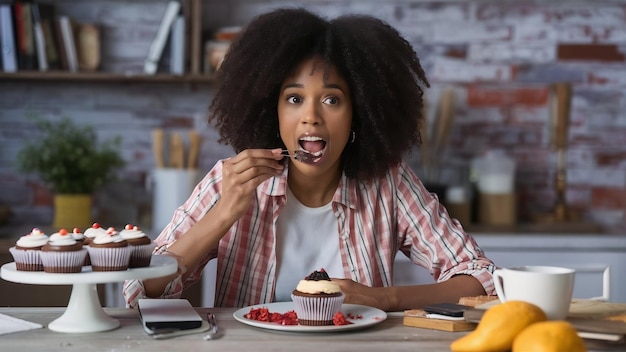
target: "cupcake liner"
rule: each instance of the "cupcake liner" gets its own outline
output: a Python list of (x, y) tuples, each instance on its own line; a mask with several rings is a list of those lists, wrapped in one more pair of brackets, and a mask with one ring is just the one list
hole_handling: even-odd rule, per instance
[(41, 250), (26, 250), (18, 249), (15, 247), (10, 247), (9, 250), (16, 264), (16, 269), (20, 271), (44, 271), (43, 266), (40, 255)]
[(128, 269), (130, 256), (132, 249), (130, 246), (109, 248), (102, 247), (102, 248), (87, 246), (92, 268), (92, 271), (120, 271)]
[(140, 245), (130, 245), (132, 250), (129, 262), (129, 268), (133, 268), (144, 267), (150, 266), (151, 258), (152, 258), (152, 254), (157, 245), (156, 243), (152, 242), (150, 244)]
[(41, 251), (40, 255), (43, 265), (44, 271), (50, 273), (76, 273), (81, 272), (87, 251), (84, 247), (77, 251)]
[(318, 296), (318, 297), (291, 295), (293, 301), (295, 305), (295, 310), (298, 317), (298, 321), (300, 325), (332, 325), (333, 316), (340, 311), (344, 300), (344, 295), (343, 293), (339, 296)]

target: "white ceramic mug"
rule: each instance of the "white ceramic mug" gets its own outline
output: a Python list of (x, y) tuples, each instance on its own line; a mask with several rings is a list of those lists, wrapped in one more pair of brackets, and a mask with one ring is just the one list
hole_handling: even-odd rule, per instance
[(520, 267), (497, 269), (493, 275), (494, 283), (499, 299), (503, 302), (515, 300), (525, 301), (536, 305), (542, 309), (547, 316), (549, 320), (562, 320), (566, 318), (568, 314), (573, 292), (575, 270), (568, 268), (548, 266), (522, 266)]

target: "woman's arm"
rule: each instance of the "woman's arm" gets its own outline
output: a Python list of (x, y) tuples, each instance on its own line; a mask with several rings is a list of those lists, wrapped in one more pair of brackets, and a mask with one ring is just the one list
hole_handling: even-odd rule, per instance
[[(396, 181), (390, 186), (395, 197), (395, 216), (398, 225), (394, 229), (397, 233), (398, 248), (408, 255), (413, 263), (427, 268), (435, 280), (435, 284), (409, 286), (369, 287), (348, 279), (337, 280), (346, 294), (346, 302), (371, 305), (386, 310), (417, 309), (429, 304), (458, 301), (460, 297), (494, 294), (492, 272), (495, 268), (492, 261), (488, 259), (472, 237), (464, 231), (460, 224), (452, 219), (436, 198), (427, 191), (412, 170), (402, 162), (397, 168), (391, 170), (395, 177), (388, 178)], [(396, 255), (391, 252), (381, 252), (385, 255)], [(385, 257), (386, 262), (394, 259)]]
[(155, 241), (159, 244), (156, 253), (171, 255), (179, 261), (179, 272), (165, 277), (143, 280), (130, 280), (124, 283), (124, 293), (128, 306), (135, 306), (136, 301), (143, 296), (155, 298), (162, 297), (174, 297), (182, 292), (182, 282), (192, 276), (195, 278), (199, 276), (209, 253), (217, 248), (219, 241), (250, 206), (257, 187), (266, 180), (281, 173), (285, 167), (278, 162), (283, 158), (280, 149), (272, 150), (244, 150), (234, 157), (217, 164), (197, 187), (182, 207), (177, 210), (172, 220)]
[[(210, 211), (197, 222), (182, 236), (168, 246), (166, 251), (183, 260), (185, 268), (193, 269), (199, 266), (208, 253), (217, 248), (219, 241), (231, 227), (247, 210), (252, 202), (253, 196), (257, 187), (268, 178), (278, 175), (285, 167), (278, 162), (283, 158), (280, 149), (272, 150), (244, 150), (234, 157), (224, 161), (222, 169), (221, 194), (220, 199)], [(145, 294), (149, 297), (158, 297), (162, 295), (165, 288), (179, 273), (168, 276), (144, 281)], [(190, 270), (183, 274), (183, 280), (187, 278), (194, 270)]]
[(460, 297), (485, 295), (486, 293), (481, 283), (475, 277), (468, 275), (457, 275), (443, 282), (425, 285), (380, 287), (372, 288), (355, 282), (349, 279), (332, 279), (340, 285), (345, 295), (344, 303), (359, 304), (375, 307), (385, 311), (401, 311), (407, 309), (418, 309), (430, 304), (448, 302), (457, 303)]

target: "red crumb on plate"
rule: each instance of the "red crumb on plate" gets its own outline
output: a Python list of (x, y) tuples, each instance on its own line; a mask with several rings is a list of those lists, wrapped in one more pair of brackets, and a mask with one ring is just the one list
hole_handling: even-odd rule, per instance
[(333, 324), (337, 326), (342, 325), (348, 325), (353, 323), (351, 322), (349, 322), (346, 318), (342, 312), (336, 312), (334, 316), (333, 317)]
[[(251, 308), (249, 312), (244, 315), (244, 318), (263, 322), (274, 323), (281, 325), (298, 325), (297, 315), (293, 309), (284, 313), (270, 312), (268, 308), (262, 307), (264, 308)], [(333, 317), (333, 325), (337, 326), (354, 324), (348, 320), (363, 319), (362, 315), (355, 315), (348, 312), (347, 317), (341, 312), (337, 312)]]
[(282, 314), (274, 312), (270, 312), (268, 308), (258, 308), (254, 309), (251, 309), (249, 313), (248, 313), (243, 316), (248, 319), (253, 320), (272, 323), (276, 323), (282, 325), (297, 325), (297, 317), (296, 312), (292, 310)]

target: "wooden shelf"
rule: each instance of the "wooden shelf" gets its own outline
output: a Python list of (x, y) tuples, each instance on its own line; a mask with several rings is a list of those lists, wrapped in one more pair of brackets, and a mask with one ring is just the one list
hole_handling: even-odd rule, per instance
[[(202, 24), (202, 0), (177, 0), (182, 4), (181, 13), (185, 19), (185, 33), (184, 37), (186, 54), (184, 63), (185, 71), (184, 75), (177, 75), (166, 73), (158, 73), (154, 75), (146, 74), (142, 70), (135, 72), (89, 72), (85, 71), (71, 72), (65, 70), (49, 71), (25, 70), (12, 73), (2, 72), (0, 64), (0, 83), (7, 82), (39, 82), (62, 83), (141, 83), (145, 82), (171, 84), (189, 83), (196, 84), (210, 84), (215, 82), (215, 75), (202, 73)], [(79, 23), (83, 21), (83, 17), (73, 14), (71, 18)], [(55, 7), (56, 13), (67, 13), (67, 8)], [(56, 5), (64, 1), (52, 1), (51, 4)], [(113, 0), (100, 0), (100, 3), (107, 3)], [(142, 3), (148, 0), (135, 0)], [(89, 18), (87, 24), (95, 19)], [(101, 46), (106, 47), (106, 43), (100, 43)], [(161, 2), (167, 2), (170, 0), (161, 0)]]
[(148, 75), (141, 73), (122, 73), (100, 72), (83, 72), (73, 73), (62, 71), (50, 71), (46, 72), (32, 71), (22, 71), (24, 72), (10, 73), (0, 72), (0, 82), (5, 81), (31, 81), (78, 82), (116, 83), (123, 82), (134, 83), (149, 82), (172, 83), (214, 83), (216, 78), (212, 75), (194, 74), (178, 75), (164, 74)]

